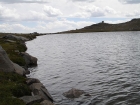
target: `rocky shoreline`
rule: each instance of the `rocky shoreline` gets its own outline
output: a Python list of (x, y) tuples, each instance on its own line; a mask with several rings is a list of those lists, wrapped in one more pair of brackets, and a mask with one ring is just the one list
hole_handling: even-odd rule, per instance
[[(0, 73), (3, 72), (8, 74), (9, 73), (15, 73), (19, 75), (24, 77), (25, 79), (25, 84), (30, 90), (31, 95), (26, 94), (19, 96), (21, 97), (15, 97), (13, 94), (12, 96), (14, 99), (21, 100), (27, 105), (54, 105), (53, 103), (54, 101), (52, 97), (49, 93), (47, 89), (45, 87), (38, 79), (34, 78), (29, 78), (25, 77), (27, 76), (25, 75), (30, 73), (30, 71), (28, 71), (28, 67), (33, 66), (37, 66), (37, 58), (32, 56), (25, 52), (27, 49), (26, 45), (25, 44), (26, 41), (29, 41), (35, 38), (36, 38), (37, 35), (33, 36), (34, 35), (23, 36), (25, 35), (19, 36), (21, 35), (15, 35), (9, 34), (11, 35), (6, 35), (1, 37), (0, 40), (1, 41), (0, 46)], [(20, 65), (20, 63), (15, 63), (15, 60), (10, 59), (9, 57), (12, 52), (16, 53), (19, 58), (22, 57), (21, 59), (25, 62), (24, 65)], [(18, 47), (15, 51), (14, 49), (14, 51), (10, 49), (10, 53), (9, 51), (8, 53), (9, 49), (7, 51), (7, 46), (9, 46), (13, 44), (15, 49), (16, 46), (17, 48), (19, 43), (21, 46), (19, 47), (23, 47), (24, 46), (26, 50), (25, 49), (22, 53)], [(2, 80), (0, 77), (0, 82), (1, 84)], [(0, 100), (1, 101), (5, 102), (4, 101), (4, 100)], [(5, 48), (6, 50), (3, 49)], [(1, 91), (0, 94), (1, 96)], [(18, 84), (20, 84), (19, 82)]]

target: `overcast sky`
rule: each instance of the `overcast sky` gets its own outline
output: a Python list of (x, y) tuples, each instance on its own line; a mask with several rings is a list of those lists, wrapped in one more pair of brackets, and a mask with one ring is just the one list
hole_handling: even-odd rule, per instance
[(140, 0), (0, 0), (0, 32), (14, 32), (23, 33), (37, 32), (44, 33), (57, 32), (67, 30), (76, 29), (80, 28), (103, 21), (110, 23), (118, 23), (128, 21), (134, 18), (140, 18)]

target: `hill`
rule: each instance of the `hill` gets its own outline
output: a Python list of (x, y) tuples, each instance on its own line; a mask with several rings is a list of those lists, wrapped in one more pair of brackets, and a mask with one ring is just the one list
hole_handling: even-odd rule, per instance
[(105, 32), (120, 31), (140, 31), (140, 18), (138, 19), (133, 19), (130, 21), (124, 23), (114, 24), (104, 23), (104, 21), (101, 22), (101, 23), (90, 25), (92, 26), (87, 26), (83, 28), (74, 30), (67, 31), (61, 32), (59, 33), (77, 33), (92, 32)]

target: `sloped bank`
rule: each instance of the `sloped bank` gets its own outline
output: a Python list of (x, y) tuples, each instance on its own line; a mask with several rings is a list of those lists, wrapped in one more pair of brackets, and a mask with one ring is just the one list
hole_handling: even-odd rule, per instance
[[(8, 104), (13, 105), (17, 104), (22, 105), (54, 105), (53, 103), (53, 99), (46, 88), (45, 87), (38, 79), (32, 78), (26, 78), (26, 74), (30, 72), (27, 69), (28, 67), (33, 65), (37, 65), (37, 58), (34, 57), (24, 52), (28, 49), (27, 48), (25, 44), (25, 41), (28, 41), (37, 37), (27, 35), (23, 37), (24, 36), (14, 35), (5, 35), (7, 36), (2, 36), (0, 39), (0, 82), (0, 105), (6, 105)], [(5, 96), (4, 98), (2, 97)]]

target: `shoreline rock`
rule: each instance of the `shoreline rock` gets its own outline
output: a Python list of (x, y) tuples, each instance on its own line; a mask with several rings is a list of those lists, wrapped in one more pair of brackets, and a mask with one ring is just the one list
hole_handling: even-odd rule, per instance
[(25, 60), (27, 67), (32, 66), (37, 66), (37, 58), (32, 56), (29, 54), (25, 52), (21, 52), (21, 57), (22, 55)]
[(79, 98), (82, 94), (86, 93), (82, 90), (80, 90), (78, 89), (72, 88), (72, 89), (64, 93), (63, 92), (63, 96), (65, 96), (67, 98)]

